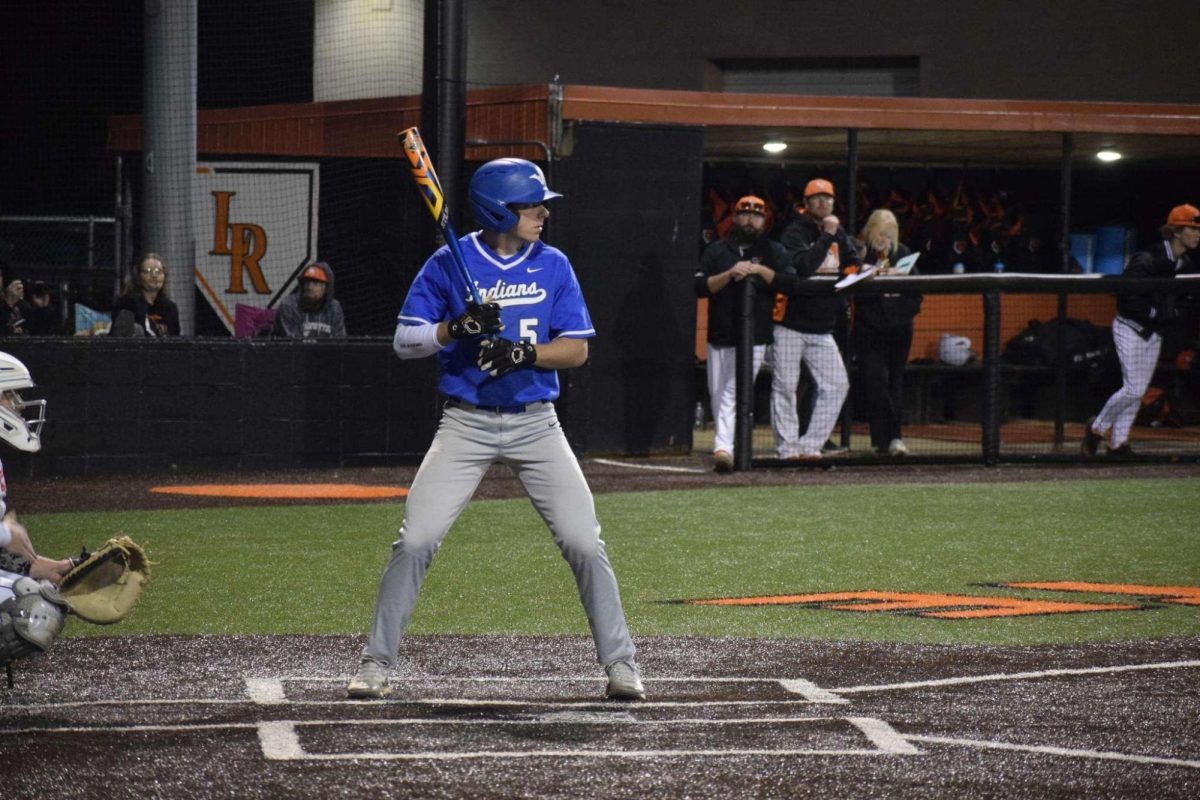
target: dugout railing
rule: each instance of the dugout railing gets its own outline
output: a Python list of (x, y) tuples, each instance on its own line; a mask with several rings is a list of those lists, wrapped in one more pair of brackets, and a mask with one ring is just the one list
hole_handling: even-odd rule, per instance
[[(1086, 458), (1079, 448), (1085, 423), (1121, 385), (1121, 365), (1112, 346), (1111, 327), (1118, 293), (1157, 294), (1169, 297), (1179, 314), (1164, 330), (1164, 345), (1130, 439), (1137, 462), (1200, 461), (1200, 363), (1175, 357), (1195, 347), (1200, 314), (1200, 276), (1154, 279), (1104, 275), (985, 274), (883, 277), (858, 283), (845, 292), (853, 310), (854, 297), (884, 294), (919, 294), (925, 299), (904, 376), (903, 431), (909, 453), (901, 458), (877, 452), (870, 444), (860, 371), (849, 336), (837, 335), (852, 386), (828, 450), (819, 462), (778, 459), (769, 417), (769, 380), (750, 374), (749, 345), (739, 346), (735, 463), (737, 469), (914, 463), (1076, 462)], [(1038, 364), (1014, 358), (1012, 340), (1032, 322), (1046, 325), (1050, 356)], [(936, 342), (941, 332), (970, 339), (972, 356), (964, 365), (939, 359)], [(1068, 320), (1081, 320), (1102, 338), (1084, 357), (1071, 351)], [(802, 289), (806, 293), (834, 293), (834, 278), (814, 278)], [(749, 307), (742, 305), (742, 342), (749, 342)], [(804, 379), (799, 388), (801, 410), (813, 386)], [(696, 450), (704, 450), (704, 436), (698, 432)], [(1112, 458), (1103, 446), (1096, 458)]]

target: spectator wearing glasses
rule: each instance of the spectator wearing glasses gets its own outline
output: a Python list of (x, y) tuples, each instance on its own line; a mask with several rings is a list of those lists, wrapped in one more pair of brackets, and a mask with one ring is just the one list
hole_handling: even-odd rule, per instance
[[(1112, 324), (1114, 344), (1122, 370), (1122, 385), (1107, 401), (1098, 415), (1087, 423), (1082, 444), (1082, 453), (1094, 457), (1105, 438), (1109, 438), (1108, 454), (1119, 457), (1133, 455), (1128, 438), (1142, 400), (1156, 369), (1162, 345), (1162, 334), (1177, 316), (1174, 296), (1162, 294), (1133, 294), (1126, 292), (1117, 294), (1117, 313)], [(1138, 277), (1173, 278), (1176, 274), (1196, 272), (1196, 267), (1190, 256), (1200, 242), (1200, 208), (1185, 203), (1172, 209), (1161, 229), (1161, 240), (1146, 250), (1133, 253), (1124, 270), (1124, 275)]]
[(178, 309), (167, 293), (167, 275), (160, 255), (153, 253), (148, 253), (139, 258), (127, 280), (124, 292), (113, 302), (111, 336), (143, 336), (160, 337), (181, 335)]

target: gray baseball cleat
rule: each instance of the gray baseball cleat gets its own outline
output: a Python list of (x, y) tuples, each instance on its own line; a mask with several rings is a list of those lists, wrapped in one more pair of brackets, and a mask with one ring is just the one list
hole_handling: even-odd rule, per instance
[(347, 697), (353, 699), (376, 699), (388, 696), (391, 691), (388, 681), (388, 668), (373, 661), (361, 661), (357, 674), (347, 684)]
[(633, 701), (645, 701), (645, 693), (637, 665), (628, 661), (618, 661), (606, 666), (605, 670), (608, 676), (608, 683), (605, 694), (606, 699)]

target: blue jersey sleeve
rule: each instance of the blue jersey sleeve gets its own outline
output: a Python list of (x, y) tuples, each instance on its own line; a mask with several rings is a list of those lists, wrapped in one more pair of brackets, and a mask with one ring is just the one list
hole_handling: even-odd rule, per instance
[(452, 257), (444, 245), (428, 259), (411, 285), (397, 319), (397, 323), (414, 325), (440, 322), (454, 318), (461, 314), (466, 308), (466, 287), (456, 291), (454, 266), (449, 262)]
[(578, 280), (567, 258), (562, 255), (562, 277), (556, 288), (550, 323), (550, 338), (566, 337), (571, 338), (590, 338), (596, 335)]

